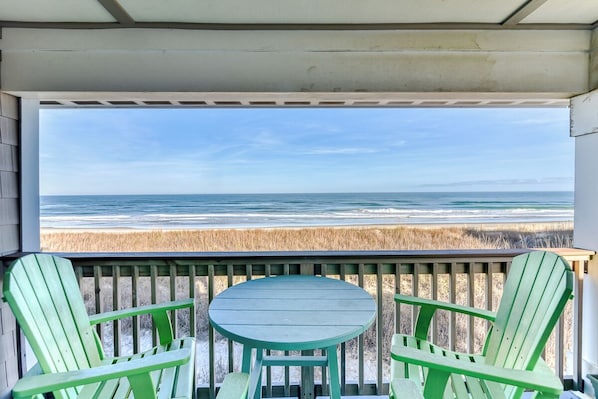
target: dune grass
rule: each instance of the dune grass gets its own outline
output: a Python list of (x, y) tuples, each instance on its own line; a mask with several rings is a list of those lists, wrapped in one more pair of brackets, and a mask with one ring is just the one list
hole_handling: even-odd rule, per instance
[(416, 225), (283, 228), (257, 229), (158, 230), (74, 230), (44, 229), (41, 234), (42, 251), (50, 252), (172, 252), (233, 251), (334, 250), (425, 250), (448, 249), (486, 249), (572, 247), (573, 223), (523, 223), (519, 224), (458, 225)]

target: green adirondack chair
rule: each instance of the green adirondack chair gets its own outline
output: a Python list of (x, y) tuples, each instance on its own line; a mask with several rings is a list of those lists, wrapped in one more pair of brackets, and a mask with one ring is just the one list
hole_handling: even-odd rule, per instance
[[(37, 372), (29, 373), (17, 382), (13, 390), (13, 398), (42, 398), (43, 393), (52, 392), (56, 399), (87, 398), (132, 398), (143, 399), (166, 398), (195, 398), (195, 341), (193, 337), (174, 338), (168, 314), (171, 310), (189, 308), (193, 311), (193, 299), (108, 312), (93, 316), (87, 315), (70, 260), (43, 254), (26, 255), (13, 262), (4, 277), (4, 300), (8, 303), (38, 359)], [(99, 323), (135, 316), (150, 313), (158, 332), (160, 345), (143, 353), (115, 358), (107, 358), (104, 354), (94, 326)], [(245, 399), (248, 387), (248, 375), (239, 373), (228, 374), (219, 393), (219, 398), (234, 399)]]
[[(391, 358), (391, 399), (414, 398), (413, 387), (417, 387), (426, 399), (453, 398), (498, 398), (515, 399), (520, 398), (525, 390), (535, 391), (533, 395), (544, 398), (558, 398), (564, 389), (561, 382), (540, 357), (549, 336), (572, 294), (574, 275), (566, 260), (551, 252), (532, 252), (514, 257), (504, 288), (498, 311), (494, 312), (419, 298), (396, 295), (396, 302), (420, 306), (413, 336), (395, 334), (392, 341)], [(478, 355), (456, 353), (439, 347), (427, 341), (430, 322), (437, 308), (478, 317), (490, 321), (492, 326), (487, 336), (482, 354)]]

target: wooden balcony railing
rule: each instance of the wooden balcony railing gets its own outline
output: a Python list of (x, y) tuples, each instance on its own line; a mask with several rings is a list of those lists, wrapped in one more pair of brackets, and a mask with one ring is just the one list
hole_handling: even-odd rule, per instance
[[(93, 313), (163, 301), (191, 297), (196, 299), (195, 312), (179, 311), (174, 316), (176, 333), (196, 335), (198, 343), (197, 373), (199, 397), (213, 397), (215, 388), (226, 373), (240, 368), (241, 347), (216, 334), (208, 324), (207, 309), (213, 297), (231, 285), (251, 279), (284, 274), (310, 274), (342, 279), (365, 288), (376, 299), (378, 310), (377, 319), (373, 326), (361, 336), (342, 345), (340, 349), (342, 395), (382, 395), (388, 393), (390, 339), (393, 331), (412, 332), (414, 310), (407, 306), (396, 306), (392, 297), (398, 292), (495, 310), (499, 300), (512, 257), (523, 251), (463, 250), (457, 251), (311, 252), (215, 253), (58, 254), (72, 260), (89, 313)], [(581, 378), (581, 321), (582, 287), (580, 283), (586, 261), (590, 259), (591, 252), (567, 249), (558, 251), (570, 261), (577, 275), (575, 298), (569, 305), (545, 350), (545, 358), (569, 387), (574, 387)], [(480, 351), (487, 328), (486, 322), (459, 315), (439, 313), (434, 321), (431, 340), (448, 348), (475, 352)], [(142, 316), (102, 326), (98, 331), (107, 351), (119, 355), (146, 348), (156, 343), (157, 338), (149, 320)], [(264, 397), (297, 396), (301, 370), (291, 367), (273, 367), (265, 370)], [(317, 394), (327, 395), (326, 384), (320, 384), (327, 376), (317, 369), (315, 376)]]

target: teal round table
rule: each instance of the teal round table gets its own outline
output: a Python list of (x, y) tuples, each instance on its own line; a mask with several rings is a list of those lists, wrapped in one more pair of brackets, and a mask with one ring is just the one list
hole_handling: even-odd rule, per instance
[[(261, 397), (261, 372), (263, 366), (299, 366), (310, 367), (317, 366), (328, 367), (331, 399), (340, 399), (340, 383), (337, 353), (337, 345), (361, 334), (373, 323), (376, 313), (376, 305), (371, 295), (361, 288), (340, 280), (314, 276), (292, 275), (255, 279), (230, 287), (214, 298), (209, 307), (209, 319), (214, 328), (225, 337), (243, 344), (243, 358), (242, 371), (250, 373), (250, 396)], [(309, 351), (316, 349), (325, 349), (325, 356), (264, 356), (264, 350), (295, 351)], [(251, 355), (256, 350), (255, 364), (251, 368)]]

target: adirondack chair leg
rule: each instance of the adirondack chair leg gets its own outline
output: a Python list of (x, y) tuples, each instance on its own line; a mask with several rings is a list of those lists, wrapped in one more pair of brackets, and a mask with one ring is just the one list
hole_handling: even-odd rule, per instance
[(424, 388), (424, 397), (427, 399), (435, 399), (442, 398), (444, 394), (448, 380), (450, 376), (450, 373), (442, 371), (435, 369), (429, 369), (427, 374), (426, 381)]
[(156, 393), (154, 390), (152, 381), (151, 377), (149, 373), (133, 375), (127, 377), (131, 386), (135, 398), (156, 399)]

